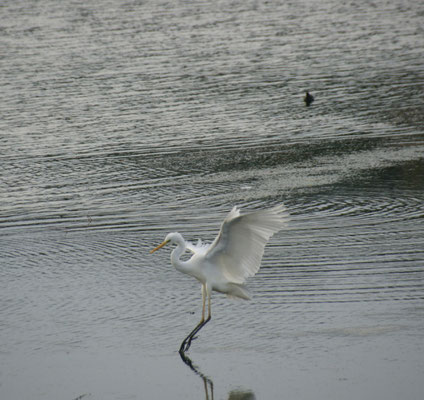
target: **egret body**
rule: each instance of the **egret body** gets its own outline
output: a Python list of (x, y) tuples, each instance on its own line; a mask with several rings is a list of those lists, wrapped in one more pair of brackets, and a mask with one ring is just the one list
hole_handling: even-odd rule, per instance
[[(251, 298), (244, 285), (247, 278), (256, 274), (260, 267), (265, 246), (270, 237), (284, 227), (288, 220), (288, 214), (283, 204), (269, 209), (257, 211), (240, 216), (240, 210), (235, 206), (224, 220), (221, 226), (219, 234), (211, 244), (205, 244), (200, 241), (195, 245), (184, 240), (181, 234), (176, 232), (168, 234), (163, 242), (149, 253), (153, 253), (169, 243), (176, 245), (171, 254), (171, 263), (178, 271), (193, 276), (202, 284), (202, 316), (199, 323), (181, 344), (180, 354), (188, 350), (194, 337), (211, 318), (211, 292), (215, 291), (226, 294), (231, 297), (235, 297), (247, 300)], [(194, 254), (188, 261), (181, 260), (181, 256), (188, 250)], [(208, 302), (208, 315), (206, 319), (206, 298)]]

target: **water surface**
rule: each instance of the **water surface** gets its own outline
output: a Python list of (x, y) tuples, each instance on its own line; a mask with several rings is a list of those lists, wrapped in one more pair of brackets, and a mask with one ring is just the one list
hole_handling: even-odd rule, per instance
[[(212, 398), (222, 399), (331, 398), (420, 399), (423, 393), (424, 353), (424, 201), (423, 4), (393, 0), (344, 4), (332, 0), (301, 2), (236, 2), (62, 1), (5, 1), (0, 8), (0, 89), (0, 238), (1, 248), (0, 271), (0, 395), (6, 399), (67, 399)], [(181, 341), (200, 319), (201, 297), (198, 282), (175, 271), (169, 264), (169, 250), (147, 254), (170, 231), (180, 231), (188, 240), (213, 240), (226, 213), (237, 204), (247, 211), (271, 206), (284, 201), (292, 217), (289, 226), (270, 240), (259, 274), (247, 282), (253, 301), (231, 301), (219, 294), (213, 295), (213, 318), (192, 345), (189, 355), (198, 375), (183, 363), (177, 352)], [(307, 89), (315, 96), (315, 103), (306, 108), (302, 100)]]

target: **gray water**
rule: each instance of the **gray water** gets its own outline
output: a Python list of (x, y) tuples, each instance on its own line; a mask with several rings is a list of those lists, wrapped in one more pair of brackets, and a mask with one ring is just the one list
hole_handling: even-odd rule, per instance
[[(0, 398), (5, 399), (212, 399), (422, 399), (424, 382), (424, 2), (387, 0), (344, 2), (332, 0), (290, 1), (102, 1), (4, 0), (0, 6)], [(232, 301), (217, 293), (213, 297), (213, 319), (201, 332), (189, 351), (196, 373), (177, 356), (180, 343), (201, 317), (200, 284), (170, 267), (168, 248), (149, 256), (148, 252), (170, 231), (180, 231), (188, 240), (213, 240), (225, 215), (236, 204), (249, 211), (284, 202), (292, 216), (288, 228), (275, 235), (266, 248), (261, 271), (247, 282), (253, 301)], [(302, 101), (306, 89), (316, 97), (309, 108)]]

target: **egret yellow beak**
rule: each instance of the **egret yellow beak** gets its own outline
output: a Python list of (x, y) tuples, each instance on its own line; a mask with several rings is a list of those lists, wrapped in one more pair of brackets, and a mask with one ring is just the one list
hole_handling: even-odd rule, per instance
[(169, 240), (166, 240), (159, 245), (150, 251), (150, 255), (151, 254), (160, 249), (168, 243), (169, 243)]

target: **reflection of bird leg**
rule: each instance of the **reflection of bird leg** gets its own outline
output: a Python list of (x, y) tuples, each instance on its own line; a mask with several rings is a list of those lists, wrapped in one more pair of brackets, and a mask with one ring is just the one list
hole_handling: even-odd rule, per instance
[[(204, 385), (206, 400), (214, 400), (214, 389), (212, 380), (202, 373), (197, 366), (193, 364), (191, 359), (184, 353), (184, 351), (180, 352), (180, 356), (183, 362), (196, 374), (202, 378)], [(211, 397), (209, 397), (209, 389), (210, 387), (210, 391)]]
[[(189, 350), (191, 343), (195, 336), (207, 322), (209, 322), (211, 318), (211, 294), (207, 292), (205, 285), (202, 285), (202, 317), (200, 322), (184, 340), (181, 345), (179, 350), (180, 354), (185, 352)], [(206, 297), (208, 295), (208, 315), (207, 319), (205, 319)]]

